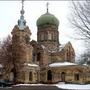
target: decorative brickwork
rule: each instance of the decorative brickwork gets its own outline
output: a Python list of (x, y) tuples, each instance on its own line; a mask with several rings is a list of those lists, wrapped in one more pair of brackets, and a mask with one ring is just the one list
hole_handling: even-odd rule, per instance
[[(2, 77), (5, 77), (3, 78), (9, 80), (19, 83), (36, 83), (40, 82), (45, 83), (55, 83), (60, 81), (74, 83), (85, 83), (90, 82), (90, 67), (88, 66), (75, 64), (75, 52), (71, 43), (69, 42), (64, 45), (60, 44), (59, 41), (59, 34), (58, 27), (59, 23), (57, 19), (53, 15), (49, 14), (45, 14), (40, 20), (40, 17), (37, 23), (37, 41), (31, 40), (33, 41), (30, 41), (31, 31), (30, 33), (29, 27), (25, 25), (25, 27), (21, 29), (20, 26), (16, 25), (12, 31), (12, 51), (13, 63), (12, 63), (10, 68), (6, 70), (8, 72), (3, 72), (6, 74)], [(53, 19), (54, 21), (53, 23), (52, 21)], [(47, 17), (51, 18), (49, 19)], [(52, 20), (51, 21), (47, 21), (50, 20)], [(8, 65), (7, 66), (8, 68)]]

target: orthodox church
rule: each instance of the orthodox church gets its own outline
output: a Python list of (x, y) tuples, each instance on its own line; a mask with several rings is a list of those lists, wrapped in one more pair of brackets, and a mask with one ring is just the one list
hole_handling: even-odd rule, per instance
[(12, 35), (12, 52), (13, 62), (10, 66), (9, 70), (3, 76), (4, 79), (7, 79), (16, 83), (54, 83), (62, 81), (62, 82), (79, 83), (85, 83), (90, 82), (90, 67), (86, 65), (77, 65), (75, 62), (75, 52), (71, 43), (69, 42), (63, 45), (59, 43), (59, 30), (58, 32), (59, 21), (53, 14), (49, 13), (47, 5), (47, 12), (39, 17), (37, 20), (36, 24), (37, 26), (37, 41), (33, 40), (31, 42), (30, 38), (31, 34), (31, 30), (29, 28), (26, 24), (26, 20), (24, 18), (24, 4), (23, 0), (22, 1), (22, 6), (21, 15), (17, 25), (15, 25), (11, 33)]

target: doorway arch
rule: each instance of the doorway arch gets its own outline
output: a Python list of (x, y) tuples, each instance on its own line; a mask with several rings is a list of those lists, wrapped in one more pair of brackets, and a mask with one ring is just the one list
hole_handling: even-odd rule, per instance
[(15, 67), (13, 68), (12, 69), (10, 73), (10, 77), (11, 81), (16, 82), (17, 75)]
[(65, 82), (65, 74), (67, 73), (63, 72), (61, 74), (61, 81), (64, 82)]
[(52, 71), (50, 70), (48, 70), (47, 75), (48, 73), (47, 79), (48, 81), (52, 81)]

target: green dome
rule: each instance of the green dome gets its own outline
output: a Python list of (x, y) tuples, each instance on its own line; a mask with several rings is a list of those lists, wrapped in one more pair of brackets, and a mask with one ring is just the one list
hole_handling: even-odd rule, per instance
[(46, 13), (42, 15), (38, 18), (36, 25), (37, 23), (37, 26), (40, 26), (46, 24), (50, 24), (54, 25), (59, 26), (59, 20), (53, 15), (49, 13)]

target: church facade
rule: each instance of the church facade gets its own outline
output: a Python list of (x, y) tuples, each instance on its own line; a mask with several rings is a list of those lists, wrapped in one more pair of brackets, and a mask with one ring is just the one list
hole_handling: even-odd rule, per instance
[(47, 12), (39, 17), (36, 23), (37, 25), (37, 41), (34, 40), (30, 41), (31, 31), (27, 25), (26, 27), (26, 22), (24, 19), (24, 12), (23, 7), (21, 11), (21, 16), (19, 20), (18, 19), (18, 24), (17, 26), (16, 24), (11, 33), (12, 35), (12, 51), (13, 63), (11, 64), (9, 69), (8, 72), (3, 75), (3, 78), (14, 82), (17, 83), (56, 83), (62, 81), (62, 82), (77, 83), (81, 83), (79, 84), (90, 82), (90, 67), (86, 65), (79, 65), (75, 63), (75, 52), (71, 43), (69, 42), (63, 45), (59, 43), (59, 33), (58, 29), (59, 23), (58, 19), (52, 14), (49, 13), (47, 8)]

